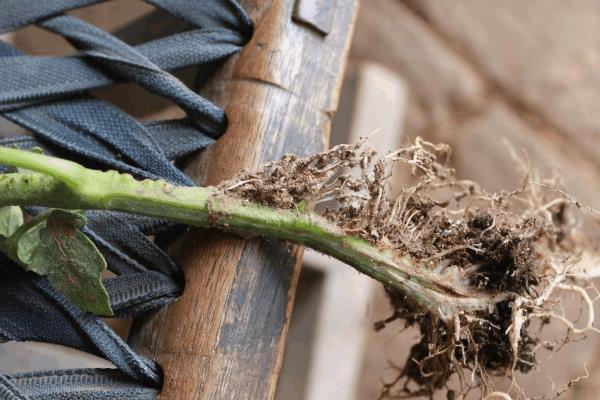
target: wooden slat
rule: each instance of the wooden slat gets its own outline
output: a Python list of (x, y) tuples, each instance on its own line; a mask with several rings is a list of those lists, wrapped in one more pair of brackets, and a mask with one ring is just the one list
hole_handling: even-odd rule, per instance
[(600, 120), (597, 116), (600, 99), (600, 75), (597, 70), (600, 63), (598, 26), (599, 2), (592, 0), (582, 0), (563, 2), (531, 1), (505, 1), (501, 2), (474, 0), (407, 0), (413, 9), (427, 21), (430, 27), (461, 53), (462, 57), (478, 70), (492, 85), (494, 96), (501, 95), (517, 108), (537, 115), (547, 125), (564, 137), (575, 149), (600, 166)]
[[(195, 230), (185, 236), (178, 255), (187, 277), (186, 291), (177, 302), (136, 327), (132, 342), (143, 353), (157, 360), (164, 367), (165, 383), (161, 398), (170, 400), (189, 399), (273, 399), (302, 253), (300, 248), (276, 241), (252, 239)], [(331, 2), (335, 8), (330, 34), (324, 35), (309, 27), (292, 22), (293, 1), (287, 0), (244, 0), (243, 4), (255, 22), (255, 32), (252, 40), (239, 55), (228, 61), (204, 90), (204, 94), (225, 108), (229, 118), (229, 129), (225, 136), (190, 164), (188, 172), (203, 184), (214, 184), (244, 169), (253, 169), (286, 153), (306, 154), (320, 150), (326, 146), (332, 116), (335, 112), (358, 0)]]

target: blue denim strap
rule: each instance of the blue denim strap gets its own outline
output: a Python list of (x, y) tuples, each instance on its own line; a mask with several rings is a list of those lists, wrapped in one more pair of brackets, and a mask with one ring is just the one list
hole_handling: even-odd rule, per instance
[[(172, 120), (168, 121), (154, 121), (143, 123), (145, 128), (144, 133), (149, 135), (149, 141), (153, 142), (165, 155), (170, 160), (174, 160), (188, 155), (205, 147), (214, 142), (214, 139), (205, 135), (199, 133), (197, 129), (190, 123), (185, 120)], [(52, 146), (40, 138), (33, 136), (16, 136), (18, 137), (0, 138), (0, 146), (15, 146), (24, 149), (31, 149), (37, 147), (47, 147), (48, 154), (54, 154), (50, 149)], [(111, 151), (108, 147), (101, 142), (93, 141), (89, 144), (91, 144), (96, 152), (101, 154), (108, 159), (112, 156)], [(144, 140), (144, 136), (138, 139)]]
[(12, 381), (8, 376), (0, 373), (0, 399), (5, 400), (30, 400)]
[(41, 1), (36, 2), (19, 0), (4, 0), (2, 4), (2, 14), (0, 17), (0, 33), (12, 31), (31, 24), (38, 20), (43, 19), (73, 9), (101, 2), (102, 0), (63, 0)]
[[(68, 10), (92, 4), (98, 0), (5, 0), (0, 15), (0, 32), (7, 32), (33, 23), (63, 36), (77, 48), (78, 54), (62, 57), (38, 57), (25, 55), (0, 40), (0, 115), (31, 131), (32, 136), (0, 139), (0, 144), (24, 148), (41, 147), (47, 153), (74, 160), (92, 168), (115, 169), (142, 178), (163, 179), (179, 185), (194, 185), (177, 167), (172, 161), (208, 146), (226, 130), (226, 122), (224, 112), (179, 82), (169, 71), (193, 65), (213, 64), (239, 51), (251, 34), (251, 22), (234, 0), (146, 0), (193, 26), (189, 30), (133, 46), (82, 20), (61, 14)], [(152, 399), (161, 385), (161, 371), (154, 362), (138, 355), (99, 318), (81, 311), (51, 287), (46, 279), (27, 272), (0, 254), (0, 340), (32, 340), (65, 345), (100, 356), (112, 362), (117, 370), (86, 370), (50, 371), (11, 375), (0, 374), (0, 399)], [(145, 236), (168, 233), (180, 228), (164, 221), (120, 213), (91, 210), (87, 212), (89, 222), (84, 231), (98, 246), (115, 276), (104, 280), (116, 317), (140, 316), (170, 303), (182, 292), (184, 284), (183, 272), (161, 248)], [(121, 110), (89, 94), (89, 90), (130, 80), (155, 93), (166, 97), (186, 111), (187, 117), (179, 120), (139, 122)], [(30, 207), (27, 212), (35, 214), (44, 210)], [(8, 171), (0, 166), (0, 173)]]
[(142, 387), (136, 382), (109, 369), (79, 369), (77, 370), (67, 370), (38, 372), (9, 375), (0, 375), (0, 398), (4, 400), (131, 400), (152, 400), (159, 394), (157, 389)]
[[(0, 60), (0, 87), (6, 88), (0, 92), (0, 110), (36, 100), (78, 93), (114, 83), (115, 75), (108, 72), (117, 71), (116, 79), (132, 79), (157, 92), (170, 90), (177, 80), (169, 81), (165, 71), (200, 64), (205, 64), (219, 60), (236, 52), (247, 40), (251, 32), (251, 24), (248, 18), (234, 1), (228, 0), (158, 0), (149, 2), (183, 19), (200, 29), (177, 34), (134, 47), (130, 46), (111, 35), (75, 17), (59, 16), (45, 20), (50, 15), (56, 14), (43, 2), (30, 1), (25, 2), (31, 9), (31, 15), (25, 12), (14, 12), (22, 21), (39, 21), (43, 27), (64, 35), (83, 52), (71, 57), (9, 57), (19, 53), (0, 47), (0, 54), (9, 55)], [(207, 101), (196, 108), (187, 102), (200, 102), (199, 97), (185, 92), (185, 88), (179, 87), (181, 96), (176, 96), (187, 111), (197, 112), (210, 111), (213, 118), (223, 118)], [(99, 69), (88, 63), (89, 59), (99, 62), (110, 71)], [(147, 69), (143, 74), (135, 73), (141, 69)], [(164, 94), (168, 95), (179, 92), (175, 90)], [(4, 17), (0, 17), (0, 29)], [(22, 24), (10, 21), (18, 26)]]
[(5, 340), (38, 341), (64, 345), (102, 357), (112, 362), (124, 374), (135, 380), (154, 387), (159, 387), (161, 379), (159, 369), (155, 363), (138, 355), (111, 330), (101, 319), (80, 310), (53, 289), (46, 279), (24, 271), (17, 265), (1, 257), (0, 280), (3, 286), (0, 292), (0, 334)]
[(70, 16), (59, 16), (43, 22), (41, 26), (61, 35), (67, 39), (92, 61), (97, 63), (116, 76), (136, 83), (157, 94), (168, 97), (191, 117), (192, 121), (196, 122), (201, 130), (209, 132), (217, 132), (225, 126), (225, 112), (191, 90), (180, 81), (132, 47), (110, 34), (80, 19)]

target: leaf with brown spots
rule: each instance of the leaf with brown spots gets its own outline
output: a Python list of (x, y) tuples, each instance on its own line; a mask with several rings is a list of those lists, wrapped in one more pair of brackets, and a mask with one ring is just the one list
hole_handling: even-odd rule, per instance
[(47, 275), (53, 287), (62, 293), (71, 301), (84, 310), (98, 315), (107, 316), (113, 315), (108, 295), (102, 283), (101, 274), (106, 268), (106, 262), (92, 241), (79, 230), (86, 222), (85, 217), (80, 214), (59, 210), (53, 210), (48, 216), (43, 227), (38, 231), (39, 241), (32, 253), (26, 268), (41, 275)]

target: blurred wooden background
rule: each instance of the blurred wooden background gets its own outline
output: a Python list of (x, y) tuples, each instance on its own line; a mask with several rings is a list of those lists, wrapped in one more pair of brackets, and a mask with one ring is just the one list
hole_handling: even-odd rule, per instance
[[(525, 149), (533, 165), (548, 174), (555, 170), (563, 176), (566, 190), (593, 207), (600, 207), (600, 62), (600, 2), (592, 0), (546, 1), (494, 0), (369, 0), (362, 2), (351, 52), (351, 61), (366, 60), (384, 65), (399, 75), (408, 87), (409, 104), (402, 135), (408, 137), (421, 136), (451, 144), (454, 151), (453, 162), (460, 176), (477, 180), (491, 190), (512, 189), (518, 184), (520, 175), (515, 170), (503, 141), (508, 140), (516, 150)], [(600, 398), (600, 356), (597, 336), (584, 342), (572, 344), (545, 363), (544, 370), (527, 377), (525, 387), (530, 395), (549, 393), (553, 379), (558, 388), (569, 380), (584, 374), (583, 367), (586, 362), (593, 376), (575, 385), (563, 398), (592, 400)], [(363, 378), (358, 387), (357, 399), (375, 398), (380, 389), (382, 359), (403, 363), (406, 341), (411, 341), (411, 333), (397, 334), (393, 329), (377, 334), (371, 334), (368, 347), (364, 353)], [(386, 302), (380, 292), (373, 300), (374, 317), (386, 316)], [(597, 224), (591, 230), (599, 231)]]
[[(597, 110), (600, 97), (600, 3), (593, 0), (551, 1), (435, 0), (362, 0), (352, 45), (346, 86), (351, 86), (364, 63), (377, 64), (395, 76), (387, 80), (390, 87), (401, 81), (407, 92), (406, 110), (395, 110), (405, 117), (395, 133), (404, 142), (420, 135), (430, 140), (447, 142), (453, 146), (452, 161), (461, 177), (475, 179), (491, 190), (512, 189), (520, 184), (522, 175), (515, 169), (505, 141), (518, 151), (525, 150), (533, 165), (543, 174), (560, 173), (567, 190), (592, 207), (600, 208), (600, 114)], [(364, 332), (361, 369), (356, 382), (336, 382), (340, 385), (354, 384), (354, 399), (377, 399), (381, 389), (381, 379), (392, 379), (397, 372), (389, 368), (389, 361), (400, 366), (405, 362), (408, 350), (417, 337), (415, 331), (400, 332), (404, 326), (399, 320), (381, 332), (372, 331), (372, 323), (389, 315), (390, 311), (383, 290), (374, 290), (366, 309), (355, 308), (355, 314), (365, 315), (362, 324)], [(571, 344), (544, 362), (542, 370), (521, 378), (528, 395), (544, 395), (585, 373), (583, 366), (588, 365), (591, 377), (578, 383), (561, 398), (591, 400), (600, 399), (600, 350), (598, 337), (592, 336), (585, 341)], [(353, 106), (343, 102), (334, 124), (334, 134), (355, 112), (362, 92), (356, 91)], [(352, 136), (366, 136), (374, 129), (396, 125), (391, 117), (372, 120), (368, 131), (352, 132)], [(383, 96), (370, 102), (372, 113), (389, 103), (389, 99)], [(598, 224), (592, 224), (590, 232), (600, 238)], [(301, 315), (303, 311), (300, 303), (294, 312)], [(293, 321), (290, 341), (295, 341)], [(316, 362), (323, 355), (315, 355), (312, 360)], [(341, 369), (345, 358), (339, 357)], [(315, 399), (306, 396), (294, 398)]]

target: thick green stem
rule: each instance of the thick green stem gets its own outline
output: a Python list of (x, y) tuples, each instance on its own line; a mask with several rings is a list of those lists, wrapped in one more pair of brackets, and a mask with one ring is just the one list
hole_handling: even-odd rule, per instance
[(336, 226), (316, 214), (297, 211), (270, 208), (228, 195), (213, 187), (184, 187), (174, 186), (164, 181), (136, 180), (130, 175), (111, 171), (105, 172), (87, 169), (76, 163), (25, 151), (0, 147), (0, 163), (28, 169), (38, 173), (12, 174), (0, 175), (0, 206), (15, 205), (31, 205), (69, 209), (97, 209), (121, 211), (162, 218), (200, 227), (211, 227), (239, 233), (271, 236), (315, 249), (343, 261), (363, 273), (391, 287), (398, 289), (426, 308), (448, 321), (456, 312), (484, 309), (494, 303), (493, 299), (470, 296), (453, 288), (450, 282), (446, 282), (423, 266), (416, 265), (407, 257), (399, 257), (391, 252), (382, 250), (360, 238), (346, 234)]

